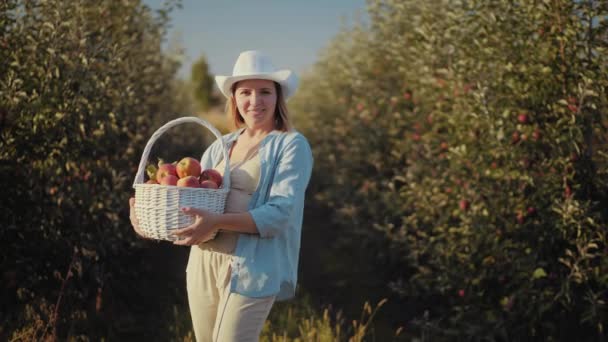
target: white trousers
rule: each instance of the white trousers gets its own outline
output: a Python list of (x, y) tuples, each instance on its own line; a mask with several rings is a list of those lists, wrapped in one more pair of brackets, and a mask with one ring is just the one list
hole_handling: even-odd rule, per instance
[(197, 246), (192, 246), (187, 269), (187, 288), (189, 304), (194, 331), (197, 342), (208, 342), (257, 341), (276, 297), (251, 298), (230, 292), (230, 264), (232, 255), (212, 250), (201, 249)]

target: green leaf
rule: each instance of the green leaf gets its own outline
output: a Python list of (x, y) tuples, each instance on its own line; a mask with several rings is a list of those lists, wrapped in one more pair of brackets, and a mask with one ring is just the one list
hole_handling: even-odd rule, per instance
[(146, 168), (146, 172), (149, 178), (152, 179), (156, 179), (157, 168), (155, 165), (151, 164), (149, 164)]
[(537, 268), (533, 273), (532, 278), (534, 279), (538, 279), (546, 277), (547, 275), (544, 269), (542, 268)]

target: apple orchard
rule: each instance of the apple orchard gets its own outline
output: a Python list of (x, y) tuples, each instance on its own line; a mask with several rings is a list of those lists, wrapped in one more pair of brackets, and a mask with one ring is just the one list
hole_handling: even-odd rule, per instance
[[(310, 72), (304, 73), (298, 94), (288, 103), (295, 127), (308, 138), (316, 160), (308, 192), (302, 239), (299, 291), (295, 301), (275, 305), (261, 337), (266, 341), (404, 340), (437, 341), (606, 341), (608, 316), (608, 152), (608, 1), (535, 0), (368, 0), (367, 16), (359, 24), (338, 34), (325, 48)], [(0, 340), (193, 340), (183, 272), (188, 250), (137, 238), (128, 221), (132, 184), (143, 149), (155, 129), (178, 116), (193, 113), (187, 82), (177, 79), (180, 55), (163, 49), (172, 8), (180, 1), (167, 1), (156, 13), (139, 1), (2, 0), (0, 4), (0, 234), (1, 247)], [(203, 171), (194, 159), (212, 142), (193, 125), (160, 138), (153, 156), (179, 162), (148, 167), (149, 181), (178, 186), (221, 186), (221, 175)], [(315, 312), (312, 302), (359, 309), (367, 299), (390, 298), (369, 325)], [(368, 303), (363, 310), (373, 317)]]

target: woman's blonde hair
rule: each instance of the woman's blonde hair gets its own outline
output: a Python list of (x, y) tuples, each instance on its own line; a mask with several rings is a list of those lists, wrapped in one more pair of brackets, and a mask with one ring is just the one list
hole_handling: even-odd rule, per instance
[[(277, 98), (274, 116), (274, 129), (285, 132), (290, 131), (292, 128), (289, 118), (288, 111), (281, 87), (277, 82), (274, 82)], [(227, 102), (226, 109), (226, 113), (232, 122), (235, 129), (240, 128), (245, 122), (238, 109), (234, 94), (238, 81), (231, 87), (231, 95)]]

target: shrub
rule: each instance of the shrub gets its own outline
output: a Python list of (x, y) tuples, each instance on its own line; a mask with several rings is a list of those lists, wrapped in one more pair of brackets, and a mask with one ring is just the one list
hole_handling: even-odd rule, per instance
[[(183, 281), (179, 276), (167, 277), (161, 268), (164, 261), (145, 254), (144, 244), (135, 241), (128, 219), (128, 199), (132, 193), (131, 185), (142, 150), (153, 129), (179, 114), (182, 104), (175, 100), (177, 85), (173, 79), (179, 65), (173, 58), (161, 51), (172, 3), (155, 13), (138, 1), (26, 1), (9, 0), (0, 2), (0, 175), (0, 186), (3, 190), (0, 206), (2, 253), (0, 260), (3, 281), (0, 339), (66, 339), (70, 337), (103, 336), (116, 339), (135, 336), (166, 337), (167, 329), (159, 331), (160, 322), (172, 316), (172, 305), (184, 296), (175, 283)], [(155, 254), (162, 254), (174, 261), (184, 257), (184, 252), (157, 249)], [(149, 296), (159, 297), (150, 303)], [(140, 324), (144, 317), (148, 324)]]
[(593, 340), (605, 334), (607, 282), (606, 233), (607, 156), (601, 149), (607, 142), (607, 55), (608, 27), (605, 21), (608, 9), (603, 2), (466, 1), (462, 2), (378, 1), (369, 2), (369, 23), (343, 32), (333, 41), (304, 83), (292, 106), (307, 116), (300, 118), (314, 148), (316, 165), (312, 186), (316, 201), (333, 209), (342, 236), (341, 245), (354, 251), (365, 240), (364, 248), (377, 251), (376, 263), (392, 271), (385, 279), (405, 302), (420, 309), (413, 316), (399, 319), (411, 321), (433, 340), (469, 339), (476, 340), (574, 339)]

